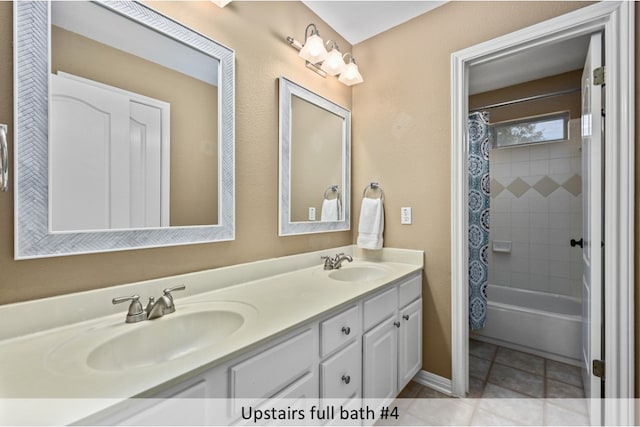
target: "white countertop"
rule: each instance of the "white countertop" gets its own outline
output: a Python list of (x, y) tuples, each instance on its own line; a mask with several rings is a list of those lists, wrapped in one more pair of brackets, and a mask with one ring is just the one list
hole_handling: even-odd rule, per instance
[[(0, 307), (0, 319), (3, 324), (20, 322), (16, 315), (26, 316), (36, 308), (43, 322), (41, 328), (26, 334), (10, 336), (0, 342), (0, 397), (6, 403), (0, 405), (0, 424), (22, 422), (17, 416), (18, 404), (7, 413), (6, 399), (93, 398), (93, 402), (67, 418), (46, 421), (57, 424), (72, 422), (99, 409), (99, 399), (124, 399), (141, 395), (153, 388), (185, 378), (190, 373), (212, 367), (287, 331), (361, 297), (423, 268), (423, 252), (386, 249), (374, 258), (357, 258), (345, 268), (366, 263), (382, 264), (390, 272), (383, 278), (359, 282), (345, 282), (330, 279), (318, 260), (319, 254), (336, 254), (335, 249), (294, 256), (290, 264), (294, 269), (286, 272), (286, 257), (174, 277), (169, 281), (162, 279), (121, 286), (108, 292), (104, 290), (81, 293), (76, 300), (109, 307), (111, 297), (104, 299), (106, 292), (117, 297), (131, 292), (146, 296), (160, 294), (156, 289), (183, 282), (201, 292), (181, 297), (179, 293), (175, 294), (176, 313), (189, 310), (205, 302), (213, 304), (231, 302), (248, 307), (248, 320), (245, 325), (220, 342), (175, 359), (124, 371), (105, 372), (90, 368), (83, 359), (86, 352), (69, 352), (69, 346), (78, 345), (94, 348), (101, 344), (106, 336), (114, 336), (137, 327), (144, 327), (151, 322), (161, 325), (175, 314), (151, 321), (129, 324), (124, 323), (127, 304), (119, 305), (116, 313), (77, 322), (77, 310), (71, 310), (73, 323), (66, 323), (59, 311), (49, 311), (55, 319), (46, 323), (46, 313), (49, 304), (57, 303), (66, 307), (74, 307), (74, 295)], [(258, 269), (266, 276), (244, 282), (230, 283), (228, 276), (241, 277), (244, 271), (255, 276)], [(224, 287), (206, 291), (207, 283), (227, 283)], [(336, 250), (361, 256), (353, 247), (344, 247)], [(51, 324), (59, 326), (46, 330)]]

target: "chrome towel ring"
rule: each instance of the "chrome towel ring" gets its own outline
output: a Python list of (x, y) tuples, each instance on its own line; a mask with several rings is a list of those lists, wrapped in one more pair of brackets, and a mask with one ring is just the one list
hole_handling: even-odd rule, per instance
[(339, 188), (338, 185), (334, 185), (327, 187), (327, 188), (324, 193), (324, 199), (328, 200), (332, 200), (328, 197), (333, 193), (335, 193), (336, 197), (334, 198), (339, 199), (340, 197), (340, 193), (338, 189)]
[(367, 197), (367, 194), (368, 190), (378, 190), (379, 192), (379, 196), (378, 198), (384, 201), (384, 193), (378, 182), (372, 182), (364, 188), (363, 194), (363, 198)]

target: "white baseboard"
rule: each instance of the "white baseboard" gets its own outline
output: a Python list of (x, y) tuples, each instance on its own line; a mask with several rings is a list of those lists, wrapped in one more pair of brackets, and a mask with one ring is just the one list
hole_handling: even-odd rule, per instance
[(452, 384), (451, 380), (429, 372), (422, 370), (417, 373), (413, 379), (413, 381), (442, 393), (452, 396)]

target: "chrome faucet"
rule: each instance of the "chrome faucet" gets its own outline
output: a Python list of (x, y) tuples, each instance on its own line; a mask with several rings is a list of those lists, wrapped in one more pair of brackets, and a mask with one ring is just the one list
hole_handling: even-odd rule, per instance
[(175, 312), (175, 306), (171, 292), (185, 289), (184, 284), (170, 288), (164, 289), (162, 296), (156, 301), (154, 297), (150, 297), (146, 307), (144, 310), (139, 300), (139, 296), (135, 295), (127, 297), (117, 297), (112, 300), (112, 304), (118, 304), (127, 301), (131, 301), (126, 318), (126, 323), (134, 323), (145, 320), (151, 320)]
[(181, 290), (185, 290), (185, 285), (179, 285), (168, 289), (164, 289), (163, 294), (156, 302), (154, 297), (150, 297), (146, 308), (147, 319), (150, 320), (175, 312), (175, 306), (171, 292)]
[(345, 260), (352, 263), (353, 259), (351, 256), (341, 253), (336, 255), (336, 256), (332, 258), (328, 256), (323, 256), (320, 258), (324, 260), (324, 270), (330, 270), (337, 269), (341, 268), (341, 265)]

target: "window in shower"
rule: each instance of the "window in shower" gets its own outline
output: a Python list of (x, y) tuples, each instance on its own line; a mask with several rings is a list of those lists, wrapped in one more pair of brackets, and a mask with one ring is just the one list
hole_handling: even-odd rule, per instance
[(494, 148), (503, 148), (524, 145), (565, 141), (569, 139), (568, 123), (570, 118), (570, 113), (567, 111), (548, 114), (502, 122), (491, 125), (491, 130)]

